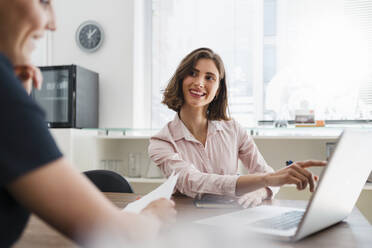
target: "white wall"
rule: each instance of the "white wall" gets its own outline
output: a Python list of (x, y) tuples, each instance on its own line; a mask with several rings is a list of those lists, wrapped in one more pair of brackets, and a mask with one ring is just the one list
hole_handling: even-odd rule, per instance
[[(52, 35), (52, 45), (51, 64), (55, 65), (64, 64), (76, 64), (98, 72), (100, 74), (99, 115), (99, 127), (133, 127), (133, 79), (134, 37), (133, 33), (134, 27), (134, 0), (56, 0), (54, 5), (57, 18), (57, 30)], [(90, 54), (84, 52), (79, 49), (75, 41), (75, 33), (79, 25), (86, 20), (95, 20), (103, 27), (105, 34), (105, 39), (103, 45), (97, 52)]]

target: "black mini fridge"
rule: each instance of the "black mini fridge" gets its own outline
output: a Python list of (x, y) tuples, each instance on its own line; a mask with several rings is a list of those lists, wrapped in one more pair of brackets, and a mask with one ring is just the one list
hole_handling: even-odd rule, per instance
[(46, 113), (46, 120), (50, 128), (98, 128), (99, 85), (99, 74), (95, 72), (76, 65), (62, 65), (60, 66), (48, 66), (40, 67), (43, 77), (43, 82), (41, 90), (34, 89), (31, 94), (34, 99), (42, 108)]

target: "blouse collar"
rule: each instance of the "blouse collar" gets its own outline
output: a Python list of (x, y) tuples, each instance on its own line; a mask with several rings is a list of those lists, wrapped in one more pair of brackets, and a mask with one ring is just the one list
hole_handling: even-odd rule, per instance
[[(184, 139), (190, 141), (197, 141), (179, 117), (177, 113), (172, 122), (173, 136), (174, 140), (179, 140), (183, 138)], [(222, 130), (222, 127), (220, 121), (212, 120), (214, 121), (209, 120), (208, 123), (208, 132), (207, 137), (214, 135), (217, 131)]]

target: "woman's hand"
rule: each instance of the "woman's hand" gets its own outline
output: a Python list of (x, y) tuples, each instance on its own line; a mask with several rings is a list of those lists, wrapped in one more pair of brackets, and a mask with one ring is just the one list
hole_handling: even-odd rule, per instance
[(175, 221), (175, 218), (177, 213), (175, 209), (175, 205), (174, 201), (166, 199), (167, 198), (160, 198), (160, 199), (153, 201), (147, 205), (147, 207), (142, 210), (141, 214), (153, 216), (157, 218), (160, 222), (165, 223), (171, 223)]
[(302, 161), (296, 162), (287, 167), (273, 173), (270, 173), (264, 176), (266, 186), (281, 186), (285, 184), (293, 184), (297, 185), (297, 190), (303, 190), (309, 185), (311, 192), (314, 192), (315, 186), (315, 182), (318, 177), (313, 177), (312, 173), (305, 169), (311, 167), (323, 167), (328, 163), (325, 161), (309, 160), (307, 161)]
[(238, 198), (237, 202), (244, 208), (253, 207), (257, 206), (261, 204), (263, 200), (267, 199), (269, 197), (268, 192), (269, 189), (265, 188), (262, 188), (255, 191), (247, 193)]
[(40, 89), (42, 84), (42, 76), (41, 72), (39, 68), (32, 65), (21, 65), (19, 66), (15, 66), (14, 69), (16, 75), (22, 82), (22, 83), (28, 94), (30, 94), (32, 90), (32, 86), (38, 89)]

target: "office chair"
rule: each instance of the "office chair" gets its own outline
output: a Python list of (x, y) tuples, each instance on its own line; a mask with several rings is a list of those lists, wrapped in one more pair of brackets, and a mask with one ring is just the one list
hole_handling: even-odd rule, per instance
[(127, 193), (134, 193), (134, 192), (128, 181), (123, 177), (119, 174), (113, 171), (105, 170), (89, 170), (91, 171), (87, 171), (83, 172), (100, 191), (105, 192)]

